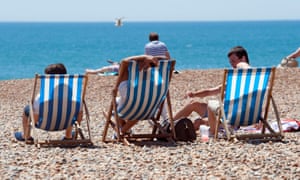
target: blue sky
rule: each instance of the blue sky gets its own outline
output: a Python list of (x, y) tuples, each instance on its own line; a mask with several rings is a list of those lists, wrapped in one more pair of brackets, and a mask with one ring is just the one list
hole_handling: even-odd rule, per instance
[(0, 21), (54, 21), (58, 22), (73, 21), (113, 21), (117, 17), (125, 17), (125, 21), (209, 21), (254, 20), (300, 20), (300, 0), (154, 0), (150, 1), (138, 0), (0, 0)]

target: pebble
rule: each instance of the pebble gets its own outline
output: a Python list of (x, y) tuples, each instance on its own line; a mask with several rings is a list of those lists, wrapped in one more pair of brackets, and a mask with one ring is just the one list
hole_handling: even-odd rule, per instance
[[(78, 147), (74, 148), (38, 148), (33, 145), (27, 145), (14, 139), (13, 132), (22, 130), (21, 125), (21, 118), (23, 107), (27, 104), (32, 92), (33, 79), (0, 81), (0, 151), (0, 173), (2, 179), (196, 179), (251, 179), (300, 179), (300, 132), (285, 134), (284, 142), (249, 143), (251, 142), (229, 142), (225, 140), (201, 142), (201, 136), (193, 143), (181, 142), (171, 146), (163, 143), (125, 146), (120, 143), (101, 143), (105, 117), (101, 114), (109, 105), (111, 94), (107, 89), (113, 88), (112, 84), (116, 81), (116, 77), (106, 77), (90, 76), (87, 90), (86, 101), (89, 108), (91, 123), (91, 132), (95, 146), (91, 148)], [(300, 118), (300, 91), (296, 84), (300, 84), (300, 69), (286, 70), (281, 69), (277, 71), (273, 94), (282, 117), (289, 117)], [(218, 70), (199, 70), (197, 71), (183, 71), (178, 75), (173, 76), (170, 92), (173, 111), (177, 112), (184, 104), (182, 98), (187, 91), (211, 87), (218, 84), (221, 79), (222, 71)], [(63, 137), (63, 131), (53, 136), (59, 138)], [(137, 130), (148, 127), (147, 122), (144, 126), (140, 126)], [(268, 117), (274, 118), (271, 112)], [(209, 81), (207, 77), (215, 78)], [(202, 82), (210, 82), (209, 84)]]

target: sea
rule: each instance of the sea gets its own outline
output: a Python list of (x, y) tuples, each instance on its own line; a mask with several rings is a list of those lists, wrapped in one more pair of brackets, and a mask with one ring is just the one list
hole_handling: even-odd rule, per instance
[(227, 52), (234, 46), (240, 45), (246, 48), (248, 52), (251, 66), (257, 67), (266, 66), (277, 66), (283, 58), (297, 49), (300, 45), (300, 21), (295, 20), (293, 21), (248, 21), (178, 22), (124, 22), (123, 26), (117, 28), (113, 22), (61, 22), (57, 23), (53, 22), (0, 22), (0, 80), (33, 78), (35, 73), (43, 73), (44, 68), (49, 64), (61, 62), (65, 64), (69, 73), (84, 73), (86, 68), (93, 69), (108, 65), (107, 60), (120, 61), (124, 58), (129, 56), (143, 54), (145, 44), (149, 41), (148, 36), (150, 32), (157, 32), (160, 36), (160, 40), (166, 44), (169, 50), (171, 57), (176, 60), (176, 70), (203, 69), (212, 69), (231, 68), (227, 58)]

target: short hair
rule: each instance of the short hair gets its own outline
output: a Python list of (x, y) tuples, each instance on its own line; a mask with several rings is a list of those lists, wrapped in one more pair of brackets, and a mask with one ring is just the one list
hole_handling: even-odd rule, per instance
[(159, 36), (158, 33), (154, 32), (151, 32), (149, 35), (149, 40), (151, 41), (155, 41), (159, 40)]
[(229, 51), (227, 56), (229, 57), (233, 54), (235, 54), (238, 58), (242, 58), (244, 55), (246, 59), (246, 61), (249, 65), (249, 60), (247, 51), (246, 50), (246, 49), (241, 46), (236, 46), (234, 47)]
[(67, 71), (65, 66), (63, 66), (65, 65), (61, 63), (57, 63), (55, 64), (51, 64), (46, 67), (44, 71), (45, 73), (46, 74), (67, 74)]

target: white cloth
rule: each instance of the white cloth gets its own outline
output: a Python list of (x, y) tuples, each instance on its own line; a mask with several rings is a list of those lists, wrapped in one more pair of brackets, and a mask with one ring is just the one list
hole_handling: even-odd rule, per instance
[(219, 108), (220, 108), (220, 104), (218, 100), (209, 100), (208, 103), (208, 108), (211, 108), (209, 109), (216, 113)]
[(127, 95), (128, 81), (126, 80), (124, 81), (123, 81), (119, 84), (118, 91), (120, 96), (116, 98), (118, 99), (116, 100), (118, 105), (118, 107), (122, 107), (126, 100)]
[(39, 114), (39, 108), (40, 98), (40, 94), (38, 94), (35, 98), (33, 105), (33, 113), (35, 114)]

